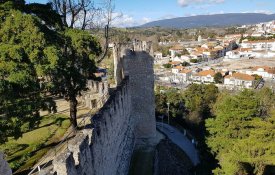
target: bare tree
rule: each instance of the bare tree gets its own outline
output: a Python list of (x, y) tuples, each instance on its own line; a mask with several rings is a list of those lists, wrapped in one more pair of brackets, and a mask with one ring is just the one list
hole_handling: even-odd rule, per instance
[(100, 14), (101, 8), (102, 7), (96, 7), (94, 0), (51, 0), (54, 10), (55, 10), (61, 15), (63, 23), (66, 27), (86, 29), (90, 27), (96, 14)]
[(122, 14), (113, 17), (115, 7), (114, 4), (114, 0), (102, 0), (101, 4), (96, 5), (94, 0), (51, 0), (54, 9), (61, 15), (64, 26), (72, 28), (81, 28), (82, 30), (95, 28), (100, 29), (104, 29), (104, 41), (105, 39), (104, 45), (103, 52), (97, 62), (99, 63), (106, 57), (108, 50), (109, 40), (110, 36), (109, 35), (111, 23), (114, 19), (119, 18)]

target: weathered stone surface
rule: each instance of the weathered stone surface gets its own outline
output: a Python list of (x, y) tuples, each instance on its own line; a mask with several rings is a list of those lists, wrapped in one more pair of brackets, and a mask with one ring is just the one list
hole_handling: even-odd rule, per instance
[(154, 103), (154, 90), (153, 59), (149, 53), (152, 50), (151, 45), (146, 42), (136, 42), (128, 46), (116, 45), (114, 48), (115, 75), (118, 86), (97, 114), (92, 117), (93, 129), (85, 129), (82, 133), (78, 133), (76, 137), (69, 143), (67, 153), (62, 154), (54, 160), (54, 171), (59, 175), (121, 175), (128, 174), (129, 166), (133, 150), (135, 146), (140, 140), (149, 139), (154, 137), (156, 133), (156, 128), (154, 112), (155, 108)]
[(0, 175), (12, 175), (12, 171), (8, 164), (4, 158), (4, 154), (0, 152)]
[(156, 134), (155, 111), (154, 83), (153, 59), (152, 55), (153, 51), (150, 42), (139, 41), (135, 41), (132, 46), (116, 44), (113, 50), (114, 51), (115, 67), (116, 82), (120, 83), (124, 76), (129, 76), (130, 82), (130, 87), (132, 106), (131, 115), (135, 122), (135, 133), (137, 140), (137, 144), (142, 144), (144, 141), (144, 139), (152, 139)]
[(86, 129), (82, 132), (77, 134), (77, 135), (73, 140), (69, 142), (68, 147), (69, 153), (63, 154), (55, 159), (54, 163), (54, 171), (59, 175), (96, 175), (119, 174), (127, 174), (131, 157), (132, 151), (134, 147), (134, 134), (133, 129), (134, 125), (131, 119), (131, 98), (129, 90), (129, 79), (125, 78), (117, 88), (117, 89), (110, 97), (103, 107), (92, 119), (93, 129)]

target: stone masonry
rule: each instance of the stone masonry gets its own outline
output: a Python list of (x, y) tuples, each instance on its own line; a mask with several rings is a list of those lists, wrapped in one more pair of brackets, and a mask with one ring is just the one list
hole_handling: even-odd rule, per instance
[(100, 81), (88, 80), (87, 85), (87, 90), (83, 92), (82, 93), (80, 97), (78, 97), (78, 101), (80, 105), (81, 104), (90, 109), (98, 109), (102, 107), (105, 103), (109, 94), (109, 90), (108, 83), (107, 81)]
[(130, 80), (130, 88), (132, 100), (132, 106), (131, 115), (135, 122), (135, 133), (137, 137), (137, 141), (138, 145), (143, 140), (154, 138), (156, 134), (155, 111), (154, 83), (153, 60), (152, 54), (153, 54), (152, 48), (150, 42), (138, 41), (134, 41), (132, 45), (119, 44), (115, 44), (113, 51), (115, 66), (116, 78), (116, 82), (120, 82), (124, 76), (129, 76)]
[(8, 164), (4, 158), (3, 152), (2, 154), (0, 151), (0, 175), (12, 175), (12, 171)]
[(79, 132), (68, 144), (68, 149), (53, 160), (53, 167), (50, 173), (48, 172), (45, 174), (70, 175), (124, 175), (128, 173), (132, 153), (136, 145), (154, 138), (156, 134), (154, 92), (153, 57), (148, 53), (152, 53), (151, 44), (146, 42), (136, 41), (134, 43), (128, 44), (115, 44), (113, 49), (114, 55), (115, 71), (117, 87), (111, 94), (107, 101), (96, 115), (92, 117), (92, 127)]
[(129, 91), (129, 79), (126, 77), (121, 83), (110, 97), (101, 110), (92, 118), (93, 128), (91, 129), (86, 129), (82, 132), (78, 133), (76, 137), (68, 144), (68, 150), (56, 158), (53, 162), (54, 169), (50, 174), (65, 175), (104, 175), (127, 174), (132, 153), (134, 146), (134, 133), (132, 121), (130, 117), (131, 107), (131, 99)]

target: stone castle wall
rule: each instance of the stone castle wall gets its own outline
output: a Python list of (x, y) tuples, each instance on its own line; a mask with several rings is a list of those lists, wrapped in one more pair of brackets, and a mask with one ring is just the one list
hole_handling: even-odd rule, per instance
[(124, 76), (129, 76), (130, 82), (130, 90), (132, 93), (132, 108), (131, 115), (135, 122), (135, 133), (137, 137), (137, 142), (141, 141), (144, 139), (150, 139), (154, 137), (156, 133), (155, 112), (154, 82), (153, 59), (152, 43), (143, 41), (137, 41), (137, 40), (133, 42), (131, 46), (123, 44), (115, 44), (113, 50), (114, 59), (115, 65), (114, 69), (117, 74), (116, 78), (116, 82), (121, 82)]
[(131, 113), (131, 98), (129, 78), (125, 77), (125, 78), (110, 97), (101, 110), (92, 118), (93, 128), (91, 129), (86, 129), (82, 132), (77, 134), (77, 135), (69, 144), (68, 151), (57, 157), (53, 162), (54, 169), (52, 170), (59, 175), (104, 175), (127, 174), (132, 153), (134, 146), (135, 138), (133, 125), (130, 113)]
[[(128, 45), (116, 44), (113, 49), (114, 53), (115, 72), (116, 82), (118, 86), (97, 114), (92, 117), (92, 128), (83, 130), (76, 135), (68, 144), (68, 149), (53, 160), (53, 168), (50, 174), (65, 175), (123, 175), (128, 173), (132, 153), (136, 145), (142, 145), (142, 143), (155, 137), (156, 133), (155, 113), (154, 84), (153, 61), (151, 44), (146, 42), (136, 41)], [(90, 83), (90, 89), (94, 89), (94, 85)]]
[(87, 85), (87, 90), (83, 92), (82, 93), (82, 94), (78, 99), (79, 104), (81, 104), (90, 109), (98, 109), (102, 107), (106, 101), (109, 94), (109, 89), (108, 82), (106, 81), (100, 81), (88, 80)]
[(8, 162), (4, 159), (4, 155), (1, 151), (0, 154), (0, 175), (12, 175), (12, 171), (8, 164)]

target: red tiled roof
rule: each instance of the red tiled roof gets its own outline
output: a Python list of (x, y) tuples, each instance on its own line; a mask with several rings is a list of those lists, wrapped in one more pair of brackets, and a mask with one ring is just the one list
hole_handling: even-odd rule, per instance
[(215, 75), (215, 71), (210, 69), (211, 70), (206, 70), (202, 71), (197, 74), (199, 76), (208, 76), (209, 75), (213, 77)]
[(192, 72), (192, 70), (185, 69), (183, 70), (179, 73), (184, 73), (184, 74)]
[(268, 43), (275, 42), (275, 39), (272, 39), (268, 40), (263, 40), (249, 41), (243, 41), (243, 43)]
[(174, 65), (178, 65), (182, 63), (179, 61), (172, 61), (174, 62), (169, 62), (169, 64)]
[(232, 77), (236, 79), (248, 81), (254, 81), (255, 79), (256, 78), (252, 76), (247, 74), (239, 73), (233, 73), (232, 75), (228, 75), (224, 78), (231, 78)]
[(183, 50), (183, 47), (179, 45), (176, 45), (171, 48), (169, 49), (172, 50)]
[(254, 71), (256, 71), (260, 68), (264, 69), (264, 71), (270, 73), (271, 74), (275, 74), (275, 67), (263, 66), (257, 66), (251, 69)]

